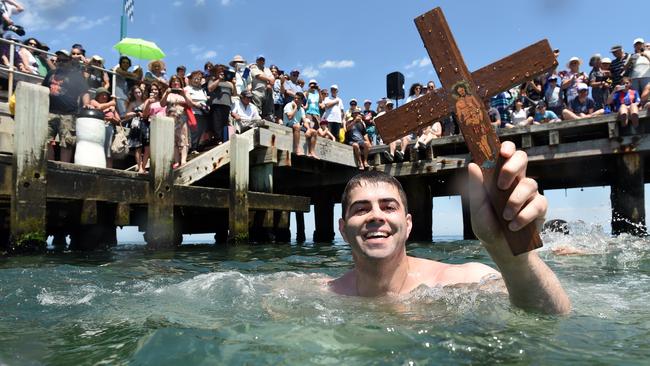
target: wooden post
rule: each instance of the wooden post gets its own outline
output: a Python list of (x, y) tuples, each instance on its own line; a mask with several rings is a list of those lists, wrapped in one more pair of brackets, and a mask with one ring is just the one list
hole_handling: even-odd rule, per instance
[(406, 193), (409, 213), (412, 215), (413, 227), (408, 240), (415, 241), (423, 241), (430, 242), (432, 239), (432, 222), (433, 218), (432, 212), (433, 208), (432, 203), (432, 196), (429, 184), (422, 178), (408, 178), (403, 183), (403, 187)]
[(335, 234), (334, 229), (334, 202), (331, 198), (331, 195), (326, 192), (323, 192), (314, 198), (314, 213), (315, 229), (313, 235), (313, 241), (322, 243), (333, 242)]
[[(250, 172), (251, 176), (250, 187), (250, 191), (260, 192), (273, 193), (273, 170), (275, 162), (277, 162), (277, 154), (274, 148), (264, 148), (266, 149), (256, 150), (252, 153), (257, 157), (253, 159), (256, 164), (251, 166)], [(250, 231), (250, 235), (253, 240), (267, 243), (272, 241), (273, 213), (268, 210), (259, 210), (254, 212), (253, 224)]]
[(281, 243), (288, 243), (291, 241), (290, 222), (290, 212), (286, 211), (274, 211), (274, 226), (275, 238), (276, 242)]
[(229, 241), (237, 243), (248, 241), (248, 200), (249, 178), (249, 140), (238, 135), (233, 135), (230, 139), (231, 148), (230, 152), (231, 156), (230, 163), (230, 196), (229, 219)]
[(13, 161), (13, 185), (11, 195), (11, 212), (10, 217), (11, 235), (10, 252), (27, 252), (44, 250), (46, 243), (46, 197), (47, 175), (47, 149), (49, 105), (49, 90), (41, 86), (22, 82), (18, 84), (16, 95), (16, 107)]
[(174, 178), (172, 170), (174, 147), (174, 119), (166, 117), (154, 117), (151, 126), (151, 136), (150, 140), (151, 162), (150, 193), (148, 207), (148, 220), (146, 238), (148, 247), (152, 249), (166, 249), (175, 247), (174, 202), (173, 192)]
[(461, 194), (462, 215), (463, 221), (463, 240), (476, 240), (477, 238), (472, 228), (471, 214), (470, 207), (469, 196), (466, 190)]
[(623, 233), (627, 233), (639, 236), (646, 236), (647, 232), (645, 220), (644, 189), (644, 166), (643, 159), (639, 153), (626, 153), (618, 157), (616, 173), (612, 176), (613, 180), (610, 194), (612, 210), (612, 234), (617, 235)]
[(305, 230), (304, 213), (302, 212), (295, 212), (296, 218), (296, 241), (299, 243), (303, 243), (306, 241)]

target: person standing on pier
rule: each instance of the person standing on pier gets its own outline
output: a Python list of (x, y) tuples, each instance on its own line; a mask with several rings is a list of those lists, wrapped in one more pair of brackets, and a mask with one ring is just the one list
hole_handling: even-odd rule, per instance
[(88, 86), (81, 67), (79, 63), (73, 61), (68, 50), (58, 50), (56, 54), (56, 69), (49, 71), (41, 85), (50, 89), (50, 103), (48, 127), (48, 136), (51, 142), (48, 146), (48, 160), (55, 160), (55, 153), (54, 149), (56, 136), (59, 136), (60, 156), (60, 161), (67, 162), (72, 162), (73, 156), (73, 151), (76, 141), (75, 116), (81, 108), (89, 104)]
[[(354, 268), (340, 277), (329, 282), (329, 290), (339, 295), (372, 297), (407, 294), (422, 285), (431, 287), (475, 284), (484, 281), (503, 279), (512, 304), (521, 308), (545, 313), (564, 314), (570, 311), (572, 304), (556, 276), (534, 251), (515, 256), (511, 252), (483, 184), (483, 174), (478, 165), (471, 163), (469, 167), (470, 207), (474, 231), (501, 272), (481, 263), (450, 264), (407, 256), (405, 244), (412, 227), (412, 218), (409, 213), (406, 195), (401, 185), (394, 177), (382, 172), (372, 171), (359, 174), (349, 181), (342, 196), (342, 217), (339, 221), (339, 228), (342, 238), (351, 245)], [(517, 231), (529, 224), (543, 223), (548, 201), (538, 193), (536, 180), (526, 177), (527, 156), (523, 151), (516, 151), (513, 142), (503, 142), (499, 154), (506, 160), (498, 177), (498, 187), (505, 190), (514, 185), (514, 191), (510, 196), (503, 212), (497, 213), (509, 222), (508, 229)]]

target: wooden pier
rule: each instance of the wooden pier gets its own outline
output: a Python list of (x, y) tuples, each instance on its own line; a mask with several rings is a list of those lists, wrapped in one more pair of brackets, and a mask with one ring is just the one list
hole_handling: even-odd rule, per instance
[[(138, 226), (151, 249), (173, 248), (182, 242), (182, 234), (215, 233), (215, 242), (290, 241), (289, 225), (290, 213), (294, 211), (297, 224), (296, 240), (305, 240), (304, 213), (313, 209), (315, 220), (314, 241), (327, 242), (334, 238), (335, 226), (334, 208), (348, 179), (358, 173), (350, 146), (319, 138), (316, 152), (321, 160), (293, 155), (291, 129), (272, 123), (263, 123), (198, 156), (179, 169), (172, 170), (173, 122), (164, 117), (152, 123), (150, 173), (142, 174), (123, 170), (94, 168), (46, 160), (48, 91), (40, 86), (21, 83), (18, 88), (15, 120), (0, 110), (0, 247), (16, 252), (39, 250), (48, 235), (54, 235), (54, 246), (63, 247), (66, 235), (71, 235), (70, 248), (84, 250), (109, 247), (116, 244), (116, 226)], [(634, 131), (619, 129), (614, 115), (498, 131), (501, 140), (510, 140), (529, 154), (529, 175), (538, 180), (541, 190), (611, 185), (612, 232), (645, 235), (644, 184), (648, 179), (645, 157), (650, 151), (650, 136), (646, 131), (650, 116), (645, 110), (641, 115), (641, 125)], [(405, 162), (387, 164), (380, 154), (387, 146), (374, 146), (371, 152), (372, 168), (393, 174), (404, 184), (414, 218), (413, 240), (430, 241), (432, 236), (432, 197), (462, 195), (464, 224), (466, 229), (471, 228), (468, 211), (466, 169), (469, 157), (461, 135), (434, 140), (428, 151), (418, 152), (410, 149)], [(464, 232), (469, 239), (472, 234), (470, 229)]]

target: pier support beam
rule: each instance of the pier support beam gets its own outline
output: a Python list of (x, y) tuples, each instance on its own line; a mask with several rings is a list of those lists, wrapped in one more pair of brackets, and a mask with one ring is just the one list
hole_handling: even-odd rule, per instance
[[(250, 191), (270, 193), (273, 193), (273, 172), (274, 166), (277, 162), (277, 153), (275, 148), (270, 147), (268, 148), (255, 149), (252, 154), (251, 160), (250, 179)], [(254, 216), (252, 226), (250, 232), (250, 238), (254, 241), (267, 243), (273, 241), (274, 237), (273, 232), (273, 210), (259, 210), (254, 212)]]
[(469, 193), (466, 189), (461, 195), (462, 214), (463, 222), (463, 240), (478, 240), (472, 228), (471, 212), (470, 207)]
[(16, 109), (13, 160), (13, 175), (14, 179), (11, 195), (11, 209), (10, 218), (11, 236), (9, 252), (32, 252), (44, 250), (46, 245), (46, 220), (47, 152), (49, 101), (49, 90), (42, 86), (21, 82), (18, 86), (16, 93)]
[(248, 242), (248, 201), (249, 179), (249, 140), (239, 135), (235, 135), (230, 137), (230, 193), (229, 222), (229, 242)]
[(643, 158), (637, 153), (627, 153), (619, 156), (616, 165), (616, 174), (612, 177), (611, 194), (610, 193), (612, 212), (612, 234), (617, 235), (623, 233), (628, 233), (633, 235), (642, 236), (648, 235), (645, 220), (644, 189), (644, 171)]
[(295, 212), (296, 218), (296, 241), (299, 243), (304, 243), (306, 240), (305, 232), (305, 228), (304, 213), (302, 212)]
[(174, 120), (167, 117), (155, 117), (151, 125), (150, 147), (151, 151), (150, 184), (150, 192), (148, 210), (147, 232), (145, 236), (148, 247), (152, 249), (167, 249), (175, 247), (178, 241), (175, 231), (174, 212), (174, 199), (173, 195), (174, 177), (172, 170), (174, 147)]
[(274, 227), (275, 239), (276, 243), (288, 243), (291, 241), (290, 220), (290, 211), (274, 211)]
[(314, 198), (314, 213), (315, 229), (313, 235), (313, 242), (328, 243), (333, 241), (335, 236), (334, 227), (334, 202), (331, 196), (328, 192), (324, 192)]
[(413, 227), (408, 240), (415, 241), (421, 241), (430, 242), (432, 239), (432, 218), (433, 220), (432, 209), (433, 211), (431, 188), (424, 178), (406, 178), (402, 183), (404, 189), (407, 197), (409, 213), (411, 213), (413, 222)]

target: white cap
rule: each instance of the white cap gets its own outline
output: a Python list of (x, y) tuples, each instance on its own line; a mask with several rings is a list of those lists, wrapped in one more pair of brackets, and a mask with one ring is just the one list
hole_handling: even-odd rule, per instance
[(318, 82), (314, 79), (310, 79), (308, 84), (318, 84)]
[(633, 42), (633, 44), (641, 43), (645, 43), (644, 39), (642, 38), (636, 38)]
[(588, 90), (589, 88), (587, 84), (583, 83), (579, 83), (577, 87), (578, 90)]
[(334, 84), (329, 88), (338, 90), (339, 88), (337, 84)]
[(606, 63), (611, 64), (612, 62), (612, 60), (610, 58), (606, 57), (605, 57), (601, 59), (601, 63)]

